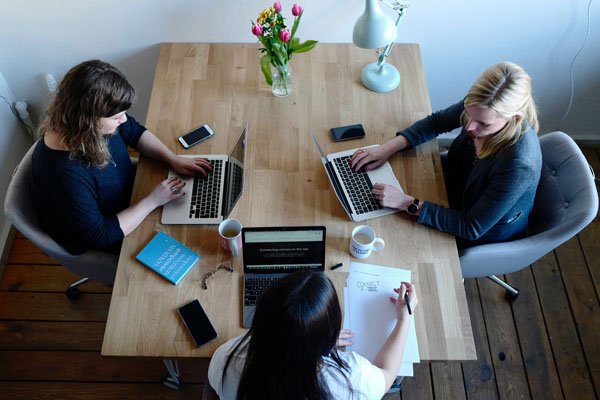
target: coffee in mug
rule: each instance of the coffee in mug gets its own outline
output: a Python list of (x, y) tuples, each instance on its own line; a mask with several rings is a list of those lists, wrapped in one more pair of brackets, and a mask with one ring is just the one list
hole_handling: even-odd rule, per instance
[(350, 244), (350, 251), (351, 255), (357, 258), (366, 258), (370, 256), (373, 251), (379, 251), (384, 249), (385, 243), (383, 239), (376, 237), (374, 230), (368, 226), (364, 225), (360, 225), (353, 229)]
[(231, 218), (227, 219), (220, 223), (218, 231), (219, 231), (221, 247), (225, 250), (231, 253), (233, 257), (237, 257), (239, 250), (242, 246), (242, 237), (241, 239), (242, 224), (236, 219)]

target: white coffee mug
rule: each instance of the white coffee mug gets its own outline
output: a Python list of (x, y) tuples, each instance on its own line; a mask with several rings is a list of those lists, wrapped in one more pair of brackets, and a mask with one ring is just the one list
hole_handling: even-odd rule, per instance
[(385, 243), (383, 239), (376, 237), (374, 230), (368, 226), (364, 225), (360, 225), (353, 229), (350, 244), (350, 254), (355, 257), (360, 259), (369, 257), (372, 251), (379, 251), (384, 249)]
[(238, 220), (234, 219), (227, 219), (220, 223), (218, 231), (219, 231), (221, 247), (225, 250), (230, 252), (234, 257), (238, 257), (239, 250), (242, 246), (242, 237), (241, 239), (242, 224)]

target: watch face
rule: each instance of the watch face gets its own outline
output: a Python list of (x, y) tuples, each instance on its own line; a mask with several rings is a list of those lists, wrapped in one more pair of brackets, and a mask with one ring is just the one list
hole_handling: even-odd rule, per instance
[(407, 211), (411, 214), (415, 214), (418, 210), (417, 206), (414, 204), (410, 204), (407, 209)]

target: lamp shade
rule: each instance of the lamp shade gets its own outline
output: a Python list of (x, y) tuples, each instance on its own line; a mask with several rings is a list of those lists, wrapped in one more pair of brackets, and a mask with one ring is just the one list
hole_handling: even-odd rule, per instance
[(354, 26), (353, 33), (353, 43), (357, 46), (363, 48), (378, 48), (383, 47), (394, 41), (397, 36), (397, 29), (392, 18), (383, 12), (379, 4), (379, 0), (366, 0), (365, 12), (360, 16)]

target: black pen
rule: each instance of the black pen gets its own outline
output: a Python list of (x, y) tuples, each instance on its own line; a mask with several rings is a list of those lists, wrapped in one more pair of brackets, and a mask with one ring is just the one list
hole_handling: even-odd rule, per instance
[(408, 291), (406, 291), (404, 297), (405, 302), (408, 310), (409, 315), (412, 315), (412, 312), (409, 301)]
[(334, 270), (339, 268), (343, 266), (343, 263), (339, 263), (331, 267), (331, 270)]

